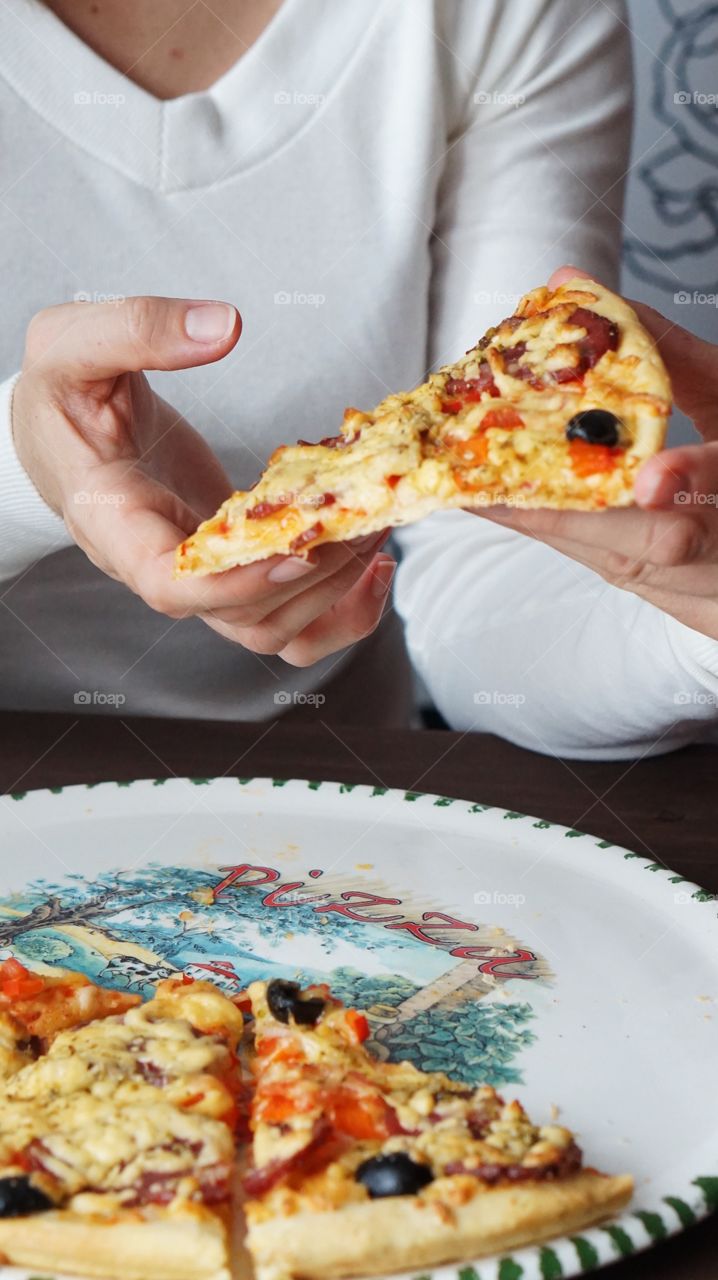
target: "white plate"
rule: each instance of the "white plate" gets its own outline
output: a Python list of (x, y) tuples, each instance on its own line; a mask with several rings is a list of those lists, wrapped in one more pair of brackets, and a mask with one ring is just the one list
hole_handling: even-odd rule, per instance
[[(434, 1272), (442, 1280), (554, 1280), (615, 1260), (687, 1226), (718, 1204), (718, 1124), (714, 1070), (718, 1055), (718, 927), (714, 900), (657, 864), (577, 832), (518, 814), (460, 801), (362, 786), (222, 778), (76, 787), (6, 796), (0, 806), (0, 955), (11, 949), (23, 960), (79, 967), (102, 982), (138, 990), (170, 969), (213, 976), (230, 987), (257, 975), (320, 976), (352, 1002), (369, 1010), (379, 1051), (516, 1091), (534, 1117), (546, 1122), (559, 1106), (561, 1121), (577, 1131), (588, 1164), (636, 1176), (637, 1192), (631, 1210), (613, 1223), (543, 1247)], [(21, 920), (35, 907), (51, 917), (26, 921)]]

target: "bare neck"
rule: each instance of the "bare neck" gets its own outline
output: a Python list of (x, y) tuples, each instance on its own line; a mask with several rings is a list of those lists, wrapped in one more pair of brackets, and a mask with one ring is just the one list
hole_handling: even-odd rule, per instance
[(282, 0), (211, 0), (211, 5), (202, 0), (122, 0), (45, 0), (46, 4), (73, 32), (106, 61), (156, 97), (168, 99), (208, 88), (234, 64), (259, 36), (280, 6)]

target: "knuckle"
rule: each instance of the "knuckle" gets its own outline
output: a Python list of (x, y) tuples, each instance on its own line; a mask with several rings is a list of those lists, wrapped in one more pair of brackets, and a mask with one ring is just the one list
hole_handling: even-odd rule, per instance
[(27, 328), (25, 342), (25, 363), (31, 365), (40, 362), (47, 352), (54, 334), (54, 308), (47, 308), (36, 313), (31, 319)]
[(661, 539), (657, 541), (654, 553), (655, 563), (665, 567), (675, 567), (691, 563), (699, 557), (702, 547), (702, 533), (697, 521), (690, 519), (682, 519), (674, 522)]
[(131, 589), (142, 598), (145, 603), (154, 611), (174, 619), (186, 617), (194, 611), (181, 604), (180, 606), (169, 590), (163, 585), (154, 581), (140, 578), (136, 583), (129, 582)]
[(632, 558), (620, 552), (610, 551), (607, 556), (603, 577), (619, 586), (634, 586), (643, 584), (650, 574), (652, 566), (641, 556)]
[(290, 638), (265, 624), (242, 630), (241, 642), (244, 647), (259, 655), (271, 656), (279, 654), (289, 643)]
[(161, 340), (163, 328), (162, 310), (155, 299), (137, 296), (125, 299), (121, 306), (120, 312), (130, 342), (144, 362)]

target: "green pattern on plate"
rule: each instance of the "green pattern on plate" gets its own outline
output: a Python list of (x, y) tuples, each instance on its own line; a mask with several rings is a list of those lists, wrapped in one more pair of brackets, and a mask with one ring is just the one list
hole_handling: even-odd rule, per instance
[(562, 1265), (554, 1250), (548, 1247), (543, 1247), (540, 1252), (540, 1267), (542, 1280), (560, 1280), (564, 1273)]
[(698, 1186), (703, 1193), (707, 1206), (710, 1211), (715, 1211), (718, 1207), (718, 1176), (701, 1176), (694, 1179), (694, 1185)]
[(624, 1228), (617, 1225), (609, 1225), (601, 1228), (608, 1236), (611, 1240), (617, 1252), (624, 1257), (631, 1255), (635, 1250), (635, 1246), (633, 1241)]
[(459, 1269), (457, 1273), (458, 1280), (480, 1280), (479, 1274), (473, 1266), (466, 1266)]
[(677, 1197), (668, 1196), (663, 1199), (674, 1210), (683, 1226), (688, 1227), (696, 1222), (696, 1216), (692, 1208), (683, 1200)]
[(498, 1280), (520, 1280), (524, 1275), (524, 1271), (523, 1267), (510, 1257), (501, 1258), (498, 1271)]
[(633, 1215), (642, 1222), (648, 1234), (652, 1240), (656, 1241), (664, 1239), (668, 1233), (667, 1227), (659, 1213), (639, 1210)]
[(576, 1250), (580, 1264), (583, 1270), (589, 1270), (598, 1266), (600, 1262), (600, 1257), (594, 1245), (589, 1241), (583, 1237), (572, 1237), (571, 1240)]

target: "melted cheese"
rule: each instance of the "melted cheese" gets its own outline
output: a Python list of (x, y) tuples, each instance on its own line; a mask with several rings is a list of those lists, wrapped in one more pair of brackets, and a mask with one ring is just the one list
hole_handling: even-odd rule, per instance
[[(261, 1169), (299, 1154), (313, 1140), (337, 1089), (381, 1099), (394, 1114), (403, 1131), (384, 1138), (358, 1139), (319, 1172), (304, 1177), (299, 1160), (296, 1184), (281, 1182), (248, 1206), (252, 1222), (305, 1209), (320, 1210), (366, 1199), (368, 1192), (353, 1176), (359, 1164), (374, 1155), (402, 1152), (431, 1168), (434, 1180), (420, 1194), (429, 1199), (443, 1199), (457, 1177), (462, 1180), (464, 1198), (487, 1189), (479, 1179), (454, 1172), (457, 1164), (467, 1169), (483, 1166), (521, 1165), (530, 1170), (557, 1163), (574, 1139), (570, 1131), (557, 1125), (536, 1127), (516, 1100), (505, 1104), (489, 1085), (470, 1089), (440, 1073), (423, 1073), (408, 1062), (393, 1064), (377, 1060), (348, 1034), (345, 1010), (330, 1003), (314, 1027), (278, 1023), (267, 1008), (265, 983), (254, 983), (249, 989), (257, 1024), (257, 1043), (267, 1039), (273, 1050), (258, 1061), (258, 1102), (253, 1121), (253, 1152), (255, 1166)], [(296, 1103), (296, 1109), (275, 1124), (262, 1120), (262, 1099), (274, 1090)], [(292, 1045), (299, 1051), (291, 1056)]]
[[(203, 1171), (229, 1165), (234, 1156), (233, 1136), (223, 1117), (233, 1108), (232, 1096), (223, 1080), (233, 1068), (233, 1055), (225, 1037), (201, 1032), (202, 1025), (220, 1027), (222, 1014), (231, 1045), (243, 1023), (238, 1010), (210, 984), (199, 983), (185, 993), (168, 984), (155, 999), (123, 1014), (59, 1033), (44, 1056), (28, 1063), (26, 1055), (15, 1056), (13, 1071), (0, 1088), (0, 1168), (7, 1172), (31, 1165), (49, 1177), (52, 1194), (60, 1202), (84, 1192), (107, 1194), (117, 1203), (132, 1203), (137, 1188), (149, 1179), (170, 1179), (175, 1198), (196, 1197)], [(10, 1065), (4, 1042), (13, 1032), (0, 1021), (0, 1051)], [(80, 1206), (93, 1203), (95, 1194), (76, 1200)]]

